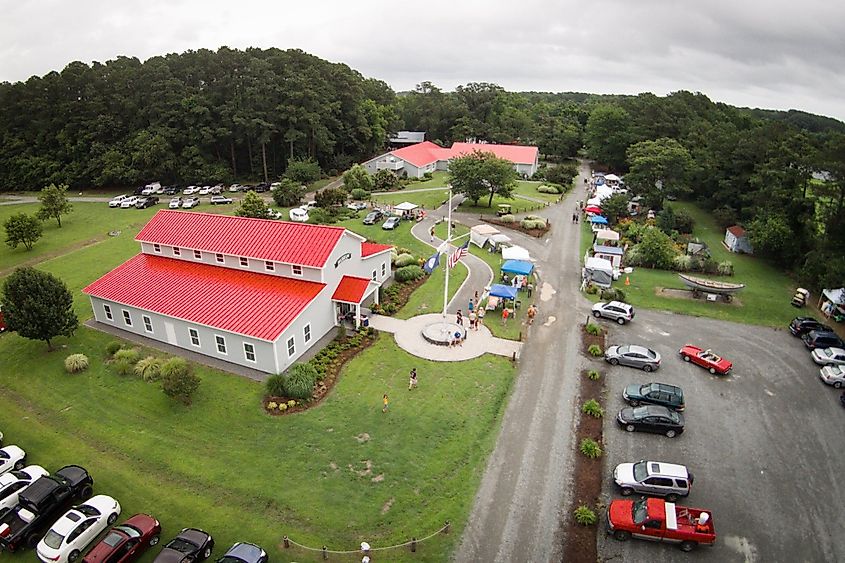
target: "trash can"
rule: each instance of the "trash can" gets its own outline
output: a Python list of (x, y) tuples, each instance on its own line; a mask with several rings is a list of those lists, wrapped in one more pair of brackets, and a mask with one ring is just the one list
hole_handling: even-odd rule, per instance
[(369, 321), (368, 316), (362, 316), (362, 326), (364, 327), (368, 327), (369, 325)]

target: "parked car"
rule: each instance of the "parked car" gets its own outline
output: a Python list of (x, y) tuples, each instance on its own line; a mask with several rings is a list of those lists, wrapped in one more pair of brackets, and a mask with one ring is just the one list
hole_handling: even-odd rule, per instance
[(210, 195), (211, 187), (212, 186), (204, 186), (202, 187), (201, 187), (198, 193), (198, 195)]
[(357, 212), (358, 211), (363, 210), (367, 208), (367, 204), (363, 202), (352, 202), (347, 205), (347, 208)]
[(120, 208), (126, 209), (134, 207), (137, 202), (140, 198), (139, 196), (134, 196), (134, 195), (126, 198), (120, 202)]
[(214, 541), (211, 535), (202, 530), (194, 528), (184, 528), (176, 537), (166, 544), (158, 556), (154, 559), (153, 563), (190, 563), (203, 561), (209, 558), (212, 552), (214, 545)]
[(298, 222), (306, 222), (309, 220), (309, 216), (307, 210), (299, 208), (294, 208), (289, 211), (289, 217), (291, 221)]
[(661, 405), (677, 411), (684, 411), (685, 405), (683, 390), (679, 387), (672, 385), (660, 383), (648, 383), (644, 384), (635, 384), (627, 386), (623, 392), (623, 397), (626, 402), (632, 406), (638, 406), (641, 404), (650, 404)]
[(679, 350), (679, 353), (685, 362), (691, 362), (706, 369), (712, 374), (726, 375), (732, 370), (732, 363), (716, 354), (709, 349), (704, 350), (698, 347), (691, 345), (686, 345)]
[(183, 199), (180, 197), (175, 197), (170, 200), (169, 204), (169, 208), (172, 209), (176, 209), (181, 208), (181, 207), (183, 203)]
[(258, 193), (263, 193), (268, 191), (270, 186), (268, 183), (259, 183), (254, 187), (254, 191)]
[(834, 330), (827, 325), (825, 325), (813, 318), (809, 317), (796, 317), (790, 322), (789, 327), (790, 333), (794, 336), (799, 337), (808, 332), (815, 330), (831, 332)]
[(105, 537), (89, 551), (82, 561), (86, 563), (127, 563), (136, 559), (146, 551), (149, 547), (157, 545), (160, 539), (161, 525), (157, 519), (147, 514), (136, 514), (123, 523), (111, 529)]
[(682, 551), (688, 552), (700, 545), (714, 546), (716, 536), (711, 511), (676, 505), (657, 498), (642, 498), (635, 501), (624, 499), (612, 501), (607, 509), (606, 516), (609, 531), (617, 541), (625, 541), (632, 537), (658, 542), (677, 543)]
[(162, 193), (165, 195), (169, 195), (171, 196), (175, 195), (178, 191), (177, 187), (173, 186), (168, 186), (163, 189)]
[(278, 211), (268, 207), (266, 211), (267, 215), (267, 218), (277, 220), (282, 218), (283, 217), (282, 213)]
[(244, 542), (240, 542), (233, 545), (222, 557), (217, 560), (217, 563), (268, 563), (268, 558), (267, 553), (260, 547), (254, 544)]
[(394, 230), (400, 223), (402, 218), (393, 216), (387, 218), (387, 220), (383, 223), (382, 228), (384, 230)]
[(140, 186), (136, 188), (135, 188), (132, 195), (134, 195), (138, 196), (142, 195), (143, 191), (145, 188), (145, 186)]
[(228, 189), (229, 192), (237, 192), (242, 191), (242, 187), (240, 184), (234, 183), (236, 184), (231, 184)]
[(837, 335), (833, 332), (813, 330), (803, 335), (802, 339), (806, 347), (811, 350), (815, 350), (817, 348), (827, 348), (831, 347), (838, 348), (845, 348), (845, 342)]
[(649, 406), (629, 407), (624, 408), (617, 414), (617, 421), (627, 432), (640, 431), (662, 434), (672, 438), (684, 432), (684, 420), (683, 415), (666, 407), (657, 405), (647, 405)]
[(628, 496), (634, 493), (664, 497), (670, 502), (676, 502), (678, 498), (688, 496), (693, 482), (693, 476), (685, 466), (671, 463), (641, 460), (635, 463), (624, 463), (617, 465), (613, 472), (614, 481), (623, 496)]
[(110, 208), (117, 208), (121, 206), (122, 201), (128, 198), (130, 196), (123, 194), (125, 195), (120, 195), (116, 196), (110, 200), (108, 204)]
[(222, 193), (223, 189), (223, 185), (221, 184), (217, 184), (211, 188), (209, 193), (213, 195), (219, 195)]
[(636, 345), (615, 345), (608, 348), (605, 353), (605, 360), (612, 365), (624, 365), (642, 369), (647, 372), (655, 371), (660, 367), (661, 357), (657, 352), (642, 346)]
[(631, 305), (618, 301), (611, 301), (606, 303), (601, 302), (596, 303), (592, 308), (592, 313), (594, 317), (599, 318), (604, 317), (613, 320), (622, 325), (632, 320), (634, 316), (634, 309)]
[(0, 476), (0, 511), (13, 508), (18, 504), (19, 494), (40, 477), (49, 474), (43, 467), (36, 465), (31, 465), (18, 470), (12, 470)]
[(817, 348), (812, 351), (811, 355), (815, 363), (823, 366), (828, 365), (845, 365), (845, 349), (839, 348)]
[(309, 210), (313, 209), (317, 207), (317, 202), (313, 200), (311, 200), (302, 205), (301, 208), (308, 210)]
[(192, 195), (196, 194), (200, 191), (200, 187), (191, 185), (192, 186), (188, 186), (182, 191), (183, 195)]
[(213, 205), (224, 204), (230, 204), (234, 201), (230, 198), (222, 195), (212, 195), (209, 202)]
[(21, 470), (25, 465), (26, 454), (23, 449), (15, 445), (10, 445), (0, 449), (0, 475), (13, 470)]
[(185, 209), (189, 209), (195, 207), (199, 205), (200, 201), (198, 197), (190, 197), (186, 199), (185, 199), (183, 203), (182, 204), (182, 208)]
[(837, 389), (842, 388), (845, 384), (845, 366), (837, 365), (829, 365), (831, 366), (826, 366), (820, 369), (820, 377), (823, 382)]
[(155, 196), (140, 197), (134, 206), (139, 209), (144, 209), (150, 207), (159, 203), (159, 198)]
[(121, 510), (119, 503), (112, 497), (105, 495), (97, 495), (70, 510), (57, 520), (37, 545), (36, 550), (38, 557), (46, 563), (65, 563), (75, 561), (86, 547), (103, 531), (117, 520)]
[(363, 220), (363, 224), (368, 225), (374, 225), (377, 221), (381, 220), (384, 216), (383, 212), (379, 210), (373, 210), (368, 213)]

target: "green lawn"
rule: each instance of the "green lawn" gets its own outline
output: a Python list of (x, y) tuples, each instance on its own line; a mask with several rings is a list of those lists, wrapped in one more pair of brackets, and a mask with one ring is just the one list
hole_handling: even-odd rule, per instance
[(492, 206), (488, 206), (489, 196), (480, 198), (477, 205), (473, 205), (471, 200), (467, 199), (460, 205), (459, 210), (463, 212), (478, 214), (495, 214), (499, 204), (508, 204), (512, 206), (512, 213), (518, 213), (536, 211), (543, 209), (547, 204), (530, 201), (522, 199), (507, 199), (496, 195), (493, 197)]
[(556, 194), (542, 193), (537, 191), (538, 187), (545, 184), (544, 182), (530, 181), (522, 181), (518, 181), (513, 192), (516, 195), (521, 195), (551, 203), (556, 203), (561, 199), (561, 194)]
[(416, 182), (411, 182), (406, 185), (406, 189), (434, 188), (435, 187), (446, 187), (449, 183), (449, 173), (445, 171), (437, 171), (432, 173), (432, 179)]
[(444, 189), (438, 189), (430, 191), (410, 192), (405, 191), (391, 192), (389, 194), (373, 195), (372, 200), (379, 205), (396, 205), (406, 201), (420, 206), (425, 210), (429, 211), (439, 208), (448, 198), (448, 190)]

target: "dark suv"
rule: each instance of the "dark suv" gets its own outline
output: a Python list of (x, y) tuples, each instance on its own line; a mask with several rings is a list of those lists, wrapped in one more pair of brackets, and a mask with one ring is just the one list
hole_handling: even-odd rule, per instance
[(812, 330), (801, 337), (806, 347), (811, 350), (818, 348), (828, 348), (832, 347), (837, 348), (845, 348), (845, 342), (836, 334), (830, 331)]
[(810, 317), (796, 317), (789, 323), (789, 329), (792, 335), (798, 337), (811, 331), (817, 331), (832, 332), (832, 328), (823, 324), (815, 319)]
[(646, 384), (635, 384), (627, 386), (623, 392), (623, 397), (626, 402), (635, 407), (641, 404), (651, 404), (664, 406), (677, 411), (683, 411), (685, 407), (684, 395), (681, 388), (673, 385), (658, 383), (648, 383)]

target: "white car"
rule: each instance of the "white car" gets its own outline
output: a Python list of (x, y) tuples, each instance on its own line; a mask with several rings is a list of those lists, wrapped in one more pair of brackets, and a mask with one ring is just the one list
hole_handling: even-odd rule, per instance
[(830, 348), (816, 348), (812, 351), (811, 356), (815, 363), (822, 366), (829, 365), (845, 365), (845, 349), (832, 347)]
[(204, 186), (199, 189), (198, 195), (209, 195), (211, 190), (211, 186)]
[(834, 388), (839, 389), (845, 386), (845, 366), (829, 365), (820, 369), (820, 377), (823, 382), (834, 387)]
[(124, 199), (120, 202), (120, 207), (125, 209), (128, 208), (133, 208), (137, 202), (139, 198), (133, 195), (128, 197)]
[(121, 511), (119, 503), (112, 497), (105, 495), (97, 495), (70, 510), (57, 520), (37, 545), (36, 551), (39, 558), (46, 563), (67, 563), (75, 561), (92, 541), (108, 526), (116, 521)]
[(183, 190), (183, 194), (186, 195), (192, 195), (199, 192), (200, 188), (196, 186), (188, 186)]
[(228, 189), (229, 192), (238, 192), (242, 190), (242, 188), (240, 184), (235, 183), (231, 185)]
[(303, 209), (308, 210), (313, 209), (317, 207), (317, 202), (312, 200), (313, 201), (309, 201), (299, 207)]
[(41, 477), (49, 474), (43, 467), (36, 465), (31, 465), (19, 470), (14, 470), (6, 473), (0, 476), (0, 511), (13, 508), (18, 504), (19, 497), (19, 493), (25, 489), (36, 480)]
[(283, 217), (282, 213), (278, 211), (268, 207), (267, 210), (267, 217), (270, 219), (280, 219)]
[(183, 201), (181, 197), (175, 197), (170, 200), (169, 204), (169, 208), (172, 209), (176, 209), (181, 208)]
[(367, 204), (363, 202), (352, 202), (347, 205), (347, 208), (354, 211), (358, 211), (363, 210), (367, 208)]
[(24, 467), (26, 455), (25, 451), (16, 445), (10, 445), (0, 449), (0, 475), (13, 470), (18, 470)]
[(115, 197), (111, 200), (109, 202), (109, 207), (112, 208), (116, 208), (121, 206), (122, 201), (129, 197), (125, 194), (122, 195), (119, 195)]
[(300, 208), (294, 208), (289, 211), (289, 217), (291, 221), (298, 222), (306, 222), (309, 220), (309, 216), (307, 210)]
[(186, 199), (185, 199), (183, 203), (182, 204), (182, 208), (185, 209), (189, 209), (197, 206), (200, 202), (199, 198), (195, 197), (191, 197)]

